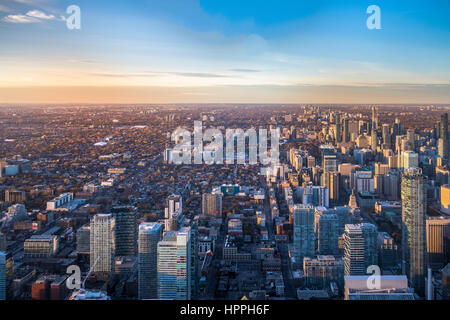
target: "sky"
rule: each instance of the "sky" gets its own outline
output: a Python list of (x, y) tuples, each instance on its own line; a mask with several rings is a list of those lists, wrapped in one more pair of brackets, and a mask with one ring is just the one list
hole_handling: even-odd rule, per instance
[[(0, 0), (0, 103), (326, 103), (450, 103), (450, 1), (358, 0), (321, 0), (311, 1), (263, 0), (141, 0), (128, 1), (120, 0)], [(81, 30), (68, 30), (66, 7), (77, 4), (81, 11)], [(365, 12), (370, 5), (378, 5), (381, 13), (381, 29), (368, 30), (366, 22), (371, 15)]]

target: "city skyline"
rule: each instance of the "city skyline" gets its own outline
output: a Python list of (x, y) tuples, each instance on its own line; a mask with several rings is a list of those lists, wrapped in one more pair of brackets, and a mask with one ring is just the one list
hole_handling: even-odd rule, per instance
[(450, 103), (450, 47), (449, 43), (450, 25), (446, 15), (449, 4), (443, 0), (430, 3), (422, 1), (377, 1), (381, 11), (381, 30), (369, 30), (366, 25), (368, 1), (331, 1), (314, 4), (296, 1), (256, 3), (250, 0), (243, 4), (233, 1), (222, 2), (200, 1), (147, 1), (132, 3), (121, 1), (76, 1), (81, 11), (81, 30), (69, 30), (66, 26), (66, 8), (74, 3), (67, 1), (45, 0), (33, 1), (5, 0), (0, 7), (0, 39), (2, 46), (0, 57), (0, 103), (279, 103)]
[(446, 0), (385, 0), (267, 1), (245, 0), (112, 0), (0, 0), (0, 305), (5, 301), (13, 306), (22, 301), (103, 300), (114, 306), (135, 300), (154, 311), (163, 311), (167, 318), (281, 317), (281, 312), (310, 305), (315, 313), (325, 301), (396, 301), (441, 302), (450, 300), (450, 141), (449, 134), (450, 90), (450, 2)]

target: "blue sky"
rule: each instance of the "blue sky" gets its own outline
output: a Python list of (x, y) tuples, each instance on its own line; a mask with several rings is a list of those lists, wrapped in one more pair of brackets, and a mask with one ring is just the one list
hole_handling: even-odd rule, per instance
[[(83, 87), (91, 87), (89, 98), (96, 101), (111, 102), (102, 91), (95, 95), (94, 87), (149, 87), (151, 94), (140, 97), (138, 102), (259, 102), (267, 101), (274, 102), (389, 102), (450, 103), (450, 1), (362, 1), (356, 0), (290, 1), (182, 0), (136, 1), (74, 0), (68, 1), (46, 0), (0, 0), (0, 70), (0, 102), (23, 101), (24, 91), (35, 100), (49, 102), (60, 101), (58, 96), (46, 98), (35, 94), (35, 88), (77, 87), (77, 96), (83, 96)], [(82, 30), (68, 30), (63, 20), (67, 6), (76, 4), (81, 8)], [(369, 30), (366, 26), (366, 8), (373, 3), (381, 8), (381, 30)], [(125, 89), (122, 96), (113, 97), (121, 102), (137, 102)], [(75, 96), (70, 98), (70, 102), (89, 102)], [(167, 96), (155, 93), (157, 88)]]

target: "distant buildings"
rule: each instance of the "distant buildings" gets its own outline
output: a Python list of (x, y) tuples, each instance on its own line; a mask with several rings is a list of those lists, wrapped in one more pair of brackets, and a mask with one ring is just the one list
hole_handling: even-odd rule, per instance
[(5, 202), (16, 203), (24, 203), (26, 199), (26, 194), (24, 191), (14, 190), (6, 190), (5, 193)]
[(8, 212), (7, 213), (8, 218), (15, 220), (23, 220), (27, 218), (27, 212), (26, 207), (22, 204), (16, 204), (8, 208)]
[(3, 251), (7, 251), (7, 239), (5, 234), (0, 232), (0, 252)]
[(50, 201), (47, 202), (47, 209), (48, 211), (55, 210), (73, 201), (74, 197), (73, 193), (64, 193)]
[(441, 115), (439, 126), (439, 137), (442, 141), (442, 148), (439, 149), (439, 155), (444, 159), (448, 160), (449, 151), (448, 148), (449, 139), (448, 138), (448, 113), (444, 113), (446, 114)]
[(72, 193), (64, 193), (50, 201), (47, 202), (47, 206), (46, 210), (49, 211), (63, 211), (70, 212), (74, 210), (84, 203), (86, 203), (86, 199), (74, 199), (74, 194)]
[(202, 215), (207, 216), (211, 216), (217, 218), (221, 218), (222, 216), (222, 194), (218, 193), (206, 193), (202, 195)]
[(125, 168), (109, 168), (107, 172), (109, 173), (107, 174), (125, 174), (127, 173), (127, 169)]

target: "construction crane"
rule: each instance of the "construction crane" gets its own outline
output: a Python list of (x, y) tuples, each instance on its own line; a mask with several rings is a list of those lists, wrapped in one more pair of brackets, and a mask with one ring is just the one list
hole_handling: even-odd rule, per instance
[(84, 280), (83, 281), (80, 291), (85, 289), (85, 283), (86, 281), (89, 277), (98, 262), (100, 258), (100, 256), (99, 256), (94, 263), (88, 272)]

